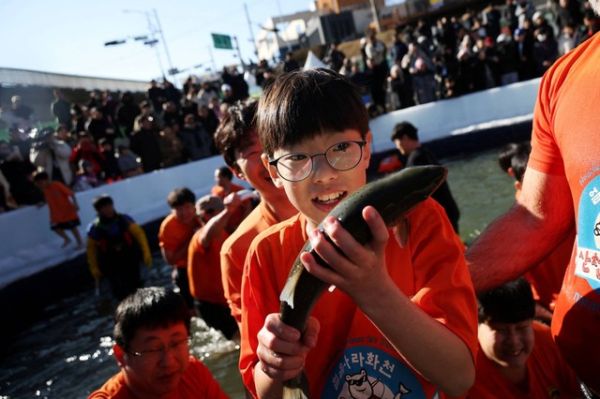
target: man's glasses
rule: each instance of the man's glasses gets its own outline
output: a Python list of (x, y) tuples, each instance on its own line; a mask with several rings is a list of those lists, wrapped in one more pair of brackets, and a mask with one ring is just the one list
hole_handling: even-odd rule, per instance
[(150, 349), (141, 351), (128, 351), (128, 353), (134, 356), (150, 361), (158, 361), (164, 357), (167, 354), (172, 352), (181, 353), (185, 351), (187, 353), (189, 346), (190, 340), (187, 336), (186, 338), (176, 341), (172, 342), (166, 346), (162, 345), (154, 349)]
[(352, 169), (357, 166), (361, 159), (363, 148), (366, 142), (362, 141), (343, 141), (330, 146), (325, 152), (311, 155), (304, 153), (293, 153), (284, 155), (276, 159), (269, 161), (269, 165), (275, 166), (280, 177), (291, 182), (297, 182), (305, 179), (309, 176), (313, 169), (314, 165), (313, 159), (318, 156), (324, 156), (329, 165), (334, 169), (340, 171), (346, 171)]

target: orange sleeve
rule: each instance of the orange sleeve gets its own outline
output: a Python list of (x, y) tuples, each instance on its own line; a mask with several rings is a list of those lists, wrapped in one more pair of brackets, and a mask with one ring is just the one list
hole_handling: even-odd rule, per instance
[(276, 279), (273, 272), (267, 272), (268, 266), (282, 264), (282, 259), (273, 251), (269, 250), (268, 236), (263, 240), (260, 234), (252, 243), (245, 262), (242, 280), (242, 321), (240, 358), (239, 362), (241, 375), (245, 386), (252, 395), (256, 397), (253, 375), (254, 367), (258, 361), (256, 351), (258, 343), (257, 334), (264, 324), (265, 316), (279, 311), (279, 295), (272, 288), (278, 285), (271, 280)]
[[(247, 252), (250, 242), (237, 242), (243, 240), (247, 235), (236, 238), (232, 236), (225, 242), (222, 248), (220, 257), (221, 267), (222, 283), (225, 297), (227, 300), (232, 315), (236, 320), (239, 327), (241, 322), (241, 294), (242, 276), (244, 260), (244, 256)], [(245, 247), (246, 251), (237, 250)]]
[[(534, 110), (531, 145), (532, 143), (532, 151), (527, 165), (534, 169), (544, 173), (555, 175), (565, 175), (563, 160), (555, 140), (553, 129), (553, 113), (554, 105), (551, 99), (556, 98), (555, 93), (562, 82), (562, 78), (560, 72), (561, 63), (559, 62), (546, 72), (542, 79), (538, 93)], [(554, 84), (556, 79), (558, 85)]]
[(431, 317), (444, 325), (464, 342), (475, 360), (478, 346), (477, 333), (477, 304), (473, 286), (464, 257), (464, 247), (455, 233), (442, 207), (435, 200), (429, 199), (414, 210), (410, 218), (410, 226), (411, 232), (408, 244), (411, 248), (416, 292), (411, 300)]

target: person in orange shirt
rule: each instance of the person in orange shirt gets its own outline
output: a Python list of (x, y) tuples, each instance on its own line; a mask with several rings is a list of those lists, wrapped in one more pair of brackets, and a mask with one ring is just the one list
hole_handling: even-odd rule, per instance
[[(524, 276), (531, 285), (536, 303), (536, 318), (550, 324), (552, 315), (562, 285), (563, 277), (571, 256), (575, 235), (573, 228), (562, 242), (534, 268), (526, 272)], [(521, 194), (523, 180), (531, 149), (530, 143), (510, 143), (502, 150), (498, 158), (500, 166), (508, 175), (514, 178), (515, 196), (517, 200)]]
[[(310, 388), (309, 397), (392, 397), (410, 392), (416, 397), (462, 396), (471, 386), (475, 378), (474, 358), (477, 348), (476, 300), (460, 242), (442, 207), (432, 199), (425, 200), (405, 216), (401, 229), (388, 229), (374, 207), (366, 206), (361, 212), (373, 238), (369, 244), (362, 246), (328, 213), (345, 198), (366, 184), (366, 171), (370, 160), (372, 135), (369, 129), (367, 112), (354, 86), (344, 77), (326, 68), (285, 73), (267, 88), (260, 99), (257, 115), (257, 130), (264, 149), (263, 161), (277, 187), (283, 188), (299, 214), (260, 233), (253, 241), (246, 259), (242, 284), (242, 319), (240, 369), (247, 389), (259, 398), (282, 398), (284, 382), (305, 372)], [(285, 325), (279, 315), (279, 296), (294, 260), (308, 238), (317, 253), (331, 268), (322, 267), (310, 253), (302, 253), (300, 258), (307, 271), (336, 289), (323, 295), (317, 303), (304, 331)], [(323, 231), (316, 228), (322, 221)]]
[(167, 201), (172, 210), (170, 214), (162, 221), (159, 231), (159, 243), (163, 257), (167, 263), (173, 266), (172, 279), (189, 307), (193, 309), (193, 298), (190, 293), (187, 269), (187, 259), (189, 243), (194, 233), (200, 226), (200, 219), (197, 217), (195, 207), (195, 194), (189, 189), (184, 187), (173, 190), (167, 197)]
[(247, 181), (260, 195), (260, 203), (243, 221), (225, 242), (221, 248), (221, 269), (224, 292), (232, 315), (240, 326), (241, 321), (241, 286), (244, 261), (251, 242), (257, 234), (271, 226), (296, 214), (297, 210), (293, 207), (282, 189), (276, 187), (261, 160), (263, 150), (258, 138), (254, 119), (256, 114), (257, 101), (244, 104), (239, 103), (231, 107), (228, 116), (223, 120), (215, 134), (215, 142), (218, 149), (228, 166), (239, 179)]
[(63, 239), (62, 248), (66, 247), (71, 241), (64, 230), (70, 230), (77, 243), (77, 250), (83, 247), (82, 239), (77, 227), (81, 224), (77, 213), (79, 209), (74, 192), (62, 183), (55, 181), (50, 181), (49, 176), (45, 171), (34, 173), (33, 181), (43, 191), (50, 215), (50, 221), (51, 229)]
[(476, 364), (476, 381), (466, 397), (476, 399), (512, 398), (518, 399), (539, 398), (557, 399), (562, 398), (574, 398), (579, 396), (579, 388), (575, 374), (562, 358), (552, 339), (549, 327), (533, 320), (535, 312), (535, 303), (530, 285), (523, 277), (496, 288), (479, 294), (479, 321), (478, 336), (480, 347)]
[(198, 312), (207, 325), (221, 331), (228, 340), (240, 334), (235, 321), (231, 315), (225, 298), (221, 281), (220, 252), (222, 244), (229, 235), (227, 231), (227, 225), (231, 216), (241, 204), (241, 200), (235, 193), (231, 193), (223, 200), (218, 197), (210, 195), (203, 196), (196, 204), (196, 211), (204, 225), (193, 235), (188, 248), (188, 278), (190, 282), (190, 292), (195, 299)]
[(217, 196), (223, 199), (232, 192), (236, 192), (245, 189), (241, 186), (232, 182), (233, 178), (233, 173), (228, 166), (223, 166), (216, 169), (214, 173), (215, 185), (211, 189), (211, 195)]
[(103, 386), (89, 395), (88, 399), (127, 399), (144, 398), (165, 399), (169, 398), (188, 399), (224, 399), (228, 398), (206, 366), (189, 353), (190, 325), (190, 313), (181, 296), (162, 287), (148, 287), (139, 289), (120, 303), (115, 314), (114, 338), (116, 342), (113, 347), (114, 355), (121, 370), (107, 381)]

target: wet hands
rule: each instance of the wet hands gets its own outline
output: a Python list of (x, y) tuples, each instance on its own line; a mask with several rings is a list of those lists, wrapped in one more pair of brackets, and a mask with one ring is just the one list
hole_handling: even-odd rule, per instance
[[(390, 280), (385, 264), (385, 249), (389, 236), (388, 230), (379, 213), (372, 206), (366, 206), (362, 212), (362, 216), (371, 230), (372, 238), (371, 242), (363, 246), (355, 240), (349, 232), (343, 228), (339, 221), (329, 216), (323, 221), (324, 232), (314, 230), (309, 234), (312, 247), (323, 260), (331, 267), (322, 267), (308, 251), (301, 255), (301, 262), (309, 272), (323, 281), (337, 287), (352, 297), (357, 304), (361, 306), (381, 293), (381, 287)], [(325, 234), (331, 239), (335, 246), (328, 241)]]
[(306, 328), (303, 333), (294, 328), (289, 326), (282, 322), (279, 313), (268, 314), (263, 325), (257, 336), (258, 341), (257, 354), (259, 361), (256, 367), (273, 380), (284, 382), (298, 376), (304, 368), (304, 364), (308, 351), (316, 346), (319, 329), (319, 322), (314, 317), (310, 317), (307, 321)]

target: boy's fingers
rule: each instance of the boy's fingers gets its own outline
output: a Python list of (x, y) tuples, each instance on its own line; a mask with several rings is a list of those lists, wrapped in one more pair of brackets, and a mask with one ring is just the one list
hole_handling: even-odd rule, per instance
[(305, 345), (309, 348), (314, 348), (317, 342), (320, 329), (320, 323), (316, 318), (311, 316), (307, 321), (306, 329), (303, 335), (303, 341)]
[(301, 338), (301, 333), (296, 329), (292, 327), (287, 325), (281, 321), (280, 315), (276, 313), (268, 314), (265, 320), (264, 327), (279, 338), (288, 341), (297, 341)]
[(320, 265), (312, 254), (308, 252), (304, 252), (300, 255), (300, 259), (307, 271), (316, 277), (325, 282), (332, 285), (341, 286), (342, 279), (340, 275), (334, 270)]
[(379, 213), (373, 206), (368, 206), (363, 209), (362, 214), (363, 218), (369, 226), (371, 231), (372, 237), (372, 245), (376, 250), (385, 247), (388, 240), (389, 236), (388, 230), (383, 219)]

